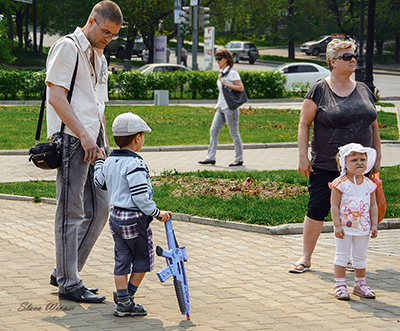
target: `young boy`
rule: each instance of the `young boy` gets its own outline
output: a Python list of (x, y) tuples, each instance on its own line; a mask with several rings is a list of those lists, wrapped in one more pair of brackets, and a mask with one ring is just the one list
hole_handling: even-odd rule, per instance
[[(137, 153), (144, 144), (144, 134), (151, 131), (147, 124), (138, 116), (132, 113), (124, 113), (115, 118), (112, 128), (115, 142), (121, 148), (112, 152), (108, 158), (104, 160), (104, 154), (98, 153), (95, 165), (94, 181), (97, 187), (108, 190), (111, 205), (114, 206), (110, 216), (109, 223), (115, 244), (114, 252), (115, 258), (114, 274), (116, 287), (116, 299), (114, 291), (114, 300), (117, 304), (114, 314), (120, 317), (126, 316), (147, 315), (147, 310), (132, 300), (146, 272), (153, 270), (154, 260), (154, 255), (152, 239), (152, 232), (149, 224), (155, 216), (163, 223), (172, 217), (172, 213), (168, 211), (160, 211), (152, 200), (153, 192), (148, 169), (142, 158)], [(128, 283), (128, 274), (131, 275)]]

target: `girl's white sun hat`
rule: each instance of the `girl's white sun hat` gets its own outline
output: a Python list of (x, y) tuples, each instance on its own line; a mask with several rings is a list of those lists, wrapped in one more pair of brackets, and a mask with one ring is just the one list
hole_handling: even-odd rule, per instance
[(341, 170), (341, 176), (343, 176), (346, 172), (345, 158), (352, 152), (365, 153), (367, 153), (367, 166), (366, 170), (363, 174), (370, 172), (375, 163), (376, 159), (376, 154), (377, 154), (375, 149), (369, 147), (365, 147), (360, 144), (356, 143), (350, 143), (338, 148), (339, 149), (339, 162)]

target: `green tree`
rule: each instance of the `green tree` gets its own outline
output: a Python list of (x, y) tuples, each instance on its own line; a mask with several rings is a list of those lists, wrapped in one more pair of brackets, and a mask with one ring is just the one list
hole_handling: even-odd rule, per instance
[(8, 27), (7, 26), (7, 21), (6, 17), (2, 17), (0, 20), (0, 66), (4, 67), (3, 66), (4, 63), (10, 63), (14, 62), (15, 58), (12, 55), (12, 40), (8, 39), (7, 36)]
[(398, 18), (398, 12), (397, 15), (397, 21), (396, 18), (396, 5), (395, 1), (389, 0), (381, 0), (376, 2), (375, 28), (375, 41), (377, 50), (377, 54), (382, 55), (383, 53), (383, 46), (385, 41), (395, 37), (394, 31), (391, 27), (395, 28)]

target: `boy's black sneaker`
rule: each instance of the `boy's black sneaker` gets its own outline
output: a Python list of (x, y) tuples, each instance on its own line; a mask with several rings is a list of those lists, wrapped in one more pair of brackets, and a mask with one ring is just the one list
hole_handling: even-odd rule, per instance
[[(115, 304), (118, 304), (118, 300), (117, 291), (114, 291), (113, 294), (113, 300)], [(133, 299), (133, 298), (135, 294), (134, 292), (133, 294), (129, 292), (129, 295), (130, 299), (134, 300)]]
[(134, 316), (142, 316), (147, 315), (147, 309), (145, 309), (142, 305), (136, 304), (135, 303), (132, 299), (129, 299), (126, 303), (118, 302), (116, 310), (114, 311), (114, 315), (119, 317)]

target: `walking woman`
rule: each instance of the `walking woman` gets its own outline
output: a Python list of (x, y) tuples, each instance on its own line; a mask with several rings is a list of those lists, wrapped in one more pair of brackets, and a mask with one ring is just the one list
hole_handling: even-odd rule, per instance
[(215, 57), (220, 70), (220, 74), (217, 83), (219, 90), (219, 95), (217, 105), (214, 107), (217, 108), (210, 130), (210, 144), (207, 156), (204, 161), (199, 161), (200, 164), (210, 164), (214, 165), (216, 162), (216, 154), (218, 142), (218, 136), (222, 127), (226, 122), (231, 136), (233, 140), (235, 153), (235, 161), (229, 164), (230, 167), (239, 166), (243, 166), (243, 146), (239, 131), (239, 108), (229, 109), (228, 105), (223, 94), (223, 85), (235, 91), (242, 92), (244, 88), (239, 75), (236, 71), (232, 69), (234, 63), (232, 55), (228, 50), (224, 49), (216, 51)]

